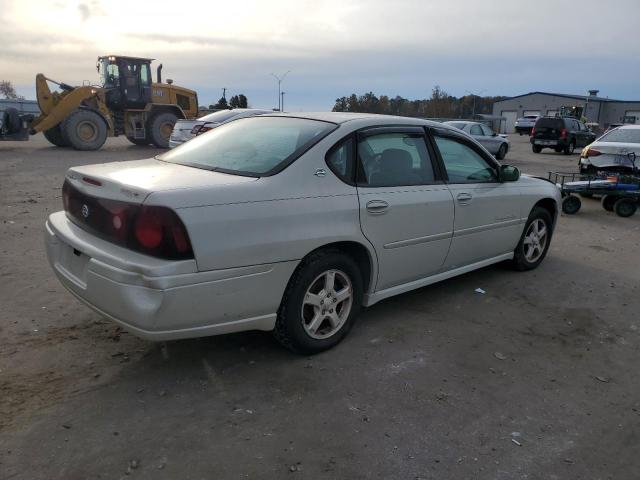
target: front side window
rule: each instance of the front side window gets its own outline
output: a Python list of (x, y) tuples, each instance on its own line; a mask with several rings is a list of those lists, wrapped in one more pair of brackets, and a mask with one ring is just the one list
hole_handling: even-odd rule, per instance
[(493, 136), (493, 131), (492, 129), (485, 125), (481, 125), (481, 126), (484, 136)]
[(372, 187), (421, 185), (434, 183), (435, 177), (433, 168), (426, 144), (424, 136), (416, 133), (382, 133), (364, 137), (360, 139), (357, 146), (359, 165), (359, 185)]
[(278, 172), (337, 127), (334, 123), (300, 118), (256, 116), (227, 123), (203, 135), (198, 136), (176, 148), (156, 157), (159, 160), (191, 166), (204, 169), (242, 175), (256, 176), (271, 175)]
[(497, 182), (497, 175), (495, 170), (492, 165), (485, 160), (482, 156), (473, 149), (460, 141), (452, 138), (436, 136), (435, 138), (436, 144), (440, 152), (450, 183), (460, 184), (461, 183), (486, 183)]
[(478, 136), (483, 136), (483, 133), (481, 128), (480, 125), (474, 124), (476, 125), (472, 125), (470, 131), (471, 135)]

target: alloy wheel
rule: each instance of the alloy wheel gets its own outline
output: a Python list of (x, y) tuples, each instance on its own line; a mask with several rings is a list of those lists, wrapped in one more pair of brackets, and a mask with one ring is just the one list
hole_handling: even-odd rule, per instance
[(339, 331), (347, 320), (351, 311), (353, 302), (353, 287), (350, 279), (345, 273), (339, 270), (332, 269), (324, 272), (317, 276), (311, 284), (304, 295), (301, 312), (303, 326), (306, 333), (314, 339), (325, 339), (331, 337)]
[(523, 245), (525, 258), (527, 262), (534, 263), (541, 257), (545, 249), (548, 239), (548, 231), (546, 223), (541, 219), (535, 219), (529, 226), (525, 235)]

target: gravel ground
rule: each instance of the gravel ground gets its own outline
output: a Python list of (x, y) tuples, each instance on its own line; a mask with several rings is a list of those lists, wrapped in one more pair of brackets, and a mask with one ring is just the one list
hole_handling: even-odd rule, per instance
[[(159, 344), (138, 340), (84, 307), (60, 286), (45, 260), (42, 226), (48, 213), (61, 209), (60, 188), (65, 170), (72, 165), (141, 158), (155, 154), (154, 149), (129, 145), (126, 140), (112, 138), (100, 152), (79, 152), (49, 146), (40, 135), (25, 143), (0, 143), (0, 479), (226, 479), (257, 478), (346, 479), (633, 479), (640, 473), (640, 315), (640, 214), (625, 220), (601, 209), (597, 200), (585, 200), (579, 215), (561, 217), (547, 260), (535, 272), (517, 273), (500, 264), (384, 301), (366, 310), (348, 338), (334, 350), (312, 357), (297, 357), (278, 347), (268, 334), (255, 332)], [(544, 174), (550, 169), (575, 170), (578, 159), (549, 152), (532, 155), (527, 137), (512, 136), (512, 150), (505, 159), (527, 173)]]

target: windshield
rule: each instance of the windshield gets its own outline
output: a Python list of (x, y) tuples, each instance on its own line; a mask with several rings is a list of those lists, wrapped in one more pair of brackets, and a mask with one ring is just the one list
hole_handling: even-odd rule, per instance
[(286, 117), (266, 117), (257, 116), (233, 121), (199, 136), (168, 152), (155, 157), (159, 160), (228, 173), (253, 176), (269, 175), (275, 173), (295, 159), (315, 143), (336, 128), (335, 124), (323, 121)]
[(101, 86), (106, 87), (115, 87), (119, 86), (119, 73), (118, 66), (114, 63), (110, 62), (108, 57), (103, 57), (98, 60), (98, 69), (100, 80)]
[(622, 143), (640, 143), (640, 129), (630, 128), (618, 128), (607, 133), (598, 140), (603, 142)]

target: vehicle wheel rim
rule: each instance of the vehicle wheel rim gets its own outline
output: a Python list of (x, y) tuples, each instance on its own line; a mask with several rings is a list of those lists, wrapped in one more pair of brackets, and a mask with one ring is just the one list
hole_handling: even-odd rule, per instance
[(313, 339), (326, 339), (337, 333), (343, 326), (347, 320), (352, 309), (353, 297), (353, 286), (348, 276), (343, 271), (333, 269), (324, 272), (316, 277), (311, 283), (304, 296), (301, 310), (302, 322), (305, 332)]
[(618, 212), (623, 216), (629, 216), (633, 210), (633, 205), (629, 202), (622, 202), (622, 203), (618, 205)]
[(525, 234), (523, 245), (525, 258), (528, 262), (533, 263), (537, 261), (542, 255), (546, 246), (548, 238), (548, 229), (546, 223), (540, 219), (535, 219), (529, 226)]
[(170, 122), (166, 122), (162, 124), (160, 128), (160, 132), (163, 138), (168, 140), (169, 139), (173, 129), (174, 125), (174, 124)]
[(77, 129), (77, 133), (81, 140), (85, 142), (89, 142), (94, 141), (97, 136), (97, 129), (94, 123), (89, 121), (83, 121), (78, 124)]

